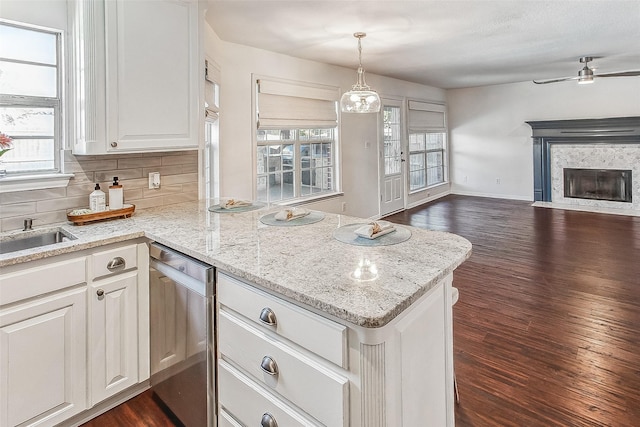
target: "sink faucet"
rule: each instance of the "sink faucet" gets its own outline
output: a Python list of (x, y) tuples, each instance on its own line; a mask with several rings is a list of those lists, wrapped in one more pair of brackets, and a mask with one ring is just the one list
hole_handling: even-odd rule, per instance
[(32, 230), (32, 225), (33, 219), (31, 218), (26, 218), (23, 223), (24, 227), (23, 226), (23, 231), (27, 231)]

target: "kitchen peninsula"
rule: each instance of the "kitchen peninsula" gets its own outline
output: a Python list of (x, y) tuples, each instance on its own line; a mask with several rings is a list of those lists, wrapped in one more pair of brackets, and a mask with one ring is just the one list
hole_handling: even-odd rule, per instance
[[(217, 269), (217, 341), (218, 413), (220, 425), (236, 425), (248, 416), (233, 410), (240, 404), (259, 415), (272, 415), (282, 424), (348, 426), (453, 425), (453, 366), (451, 292), (453, 270), (471, 255), (471, 244), (461, 237), (448, 233), (410, 228), (412, 238), (399, 244), (375, 247), (353, 246), (334, 240), (333, 233), (339, 227), (367, 220), (327, 213), (322, 221), (310, 225), (287, 227), (270, 226), (259, 222), (263, 215), (277, 211), (276, 206), (241, 213), (211, 213), (203, 201), (138, 211), (132, 218), (81, 226), (59, 225), (78, 239), (46, 247), (0, 255), (0, 267), (9, 274), (34, 262), (127, 241), (155, 241), (213, 266)], [(270, 376), (260, 370), (260, 359), (252, 361), (254, 349), (278, 359), (279, 372)], [(266, 325), (251, 319), (254, 304), (257, 309), (270, 308), (278, 314), (278, 324)], [(269, 405), (271, 413), (264, 411), (260, 405)], [(246, 400), (238, 403), (237, 396)]]

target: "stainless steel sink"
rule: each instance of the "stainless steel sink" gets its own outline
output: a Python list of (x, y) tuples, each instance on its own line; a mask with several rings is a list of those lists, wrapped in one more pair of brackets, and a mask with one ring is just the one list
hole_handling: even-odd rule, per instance
[(28, 231), (23, 234), (15, 234), (4, 236), (0, 238), (0, 254), (4, 254), (12, 252), (35, 248), (77, 239), (76, 237), (61, 228), (56, 228), (53, 229)]

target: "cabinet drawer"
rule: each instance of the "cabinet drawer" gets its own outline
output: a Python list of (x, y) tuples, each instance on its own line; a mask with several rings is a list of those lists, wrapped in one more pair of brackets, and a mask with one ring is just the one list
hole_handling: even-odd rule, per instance
[[(223, 305), (244, 316), (260, 327), (273, 331), (286, 338), (341, 367), (347, 368), (347, 328), (271, 295), (270, 295), (240, 281), (218, 272), (217, 283), (218, 301)], [(261, 321), (261, 317), (266, 318), (267, 310), (271, 313), (272, 319), (276, 319), (274, 325), (269, 325)]]
[(219, 396), (221, 425), (234, 426), (244, 425), (249, 426), (258, 426), (265, 415), (276, 421), (278, 426), (319, 426), (319, 424), (312, 421), (258, 385), (251, 379), (234, 368), (224, 361), (220, 361), (218, 366)]
[(104, 251), (93, 254), (92, 259), (92, 277), (95, 278), (122, 272), (133, 269), (137, 267), (137, 245), (131, 245)]
[(79, 257), (79, 258), (45, 264), (35, 267), (17, 271), (0, 276), (0, 305), (10, 304), (21, 300), (38, 296), (68, 287), (86, 282), (86, 257)]
[[(220, 310), (218, 318), (219, 350), (222, 358), (237, 365), (265, 387), (278, 393), (324, 424), (331, 426), (343, 426), (346, 422), (346, 411), (348, 399), (348, 380), (315, 360), (295, 350), (285, 343), (253, 326), (225, 310)], [(268, 367), (273, 374), (269, 374), (262, 368), (270, 362), (272, 366)]]

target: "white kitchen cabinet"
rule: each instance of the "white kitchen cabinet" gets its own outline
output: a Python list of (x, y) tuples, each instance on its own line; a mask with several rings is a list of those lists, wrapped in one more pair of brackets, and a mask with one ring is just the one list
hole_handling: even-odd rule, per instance
[(89, 334), (89, 345), (91, 357), (89, 361), (89, 368), (91, 384), (91, 403), (95, 404), (133, 385), (138, 383), (138, 373), (137, 288), (137, 271), (132, 271), (92, 283), (89, 290), (90, 303)]
[(0, 277), (0, 426), (5, 427), (21, 425), (40, 426), (53, 426), (84, 410), (86, 406), (86, 291), (85, 280), (86, 256), (73, 259), (39, 262), (28, 268), (6, 267)]
[(97, 405), (116, 405), (127, 390), (149, 378), (148, 265), (147, 244), (139, 240), (134, 243), (127, 242), (4, 267), (0, 276), (0, 427), (28, 426), (51, 426), (63, 423), (80, 424)]
[(389, 323), (379, 328), (364, 328), (297, 305), (268, 293), (257, 286), (218, 271), (217, 280), (218, 310), (218, 373), (219, 412), (227, 424), (259, 425), (261, 416), (268, 414), (278, 422), (287, 425), (309, 425), (371, 427), (396, 426), (453, 426), (453, 358), (450, 290), (453, 277), (449, 275)]
[(179, 150), (197, 148), (200, 117), (200, 96), (199, 23), (198, 2), (193, 0), (165, 0), (143, 1), (117, 0), (78, 0), (75, 9), (75, 48), (74, 83), (76, 104), (74, 108), (75, 126), (74, 154), (100, 154)]

